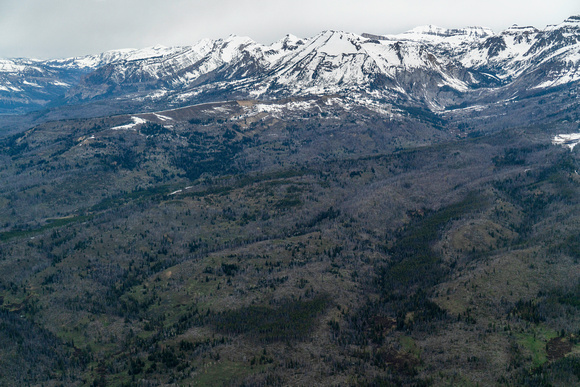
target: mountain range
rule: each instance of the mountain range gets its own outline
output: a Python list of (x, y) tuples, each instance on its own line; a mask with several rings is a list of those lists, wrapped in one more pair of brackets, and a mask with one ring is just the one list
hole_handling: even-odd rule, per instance
[(268, 100), (284, 97), (329, 94), (347, 95), (358, 101), (368, 99), (397, 106), (410, 106), (436, 112), (546, 93), (559, 87), (569, 88), (575, 92), (580, 75), (580, 16), (572, 16), (563, 22), (540, 30), (533, 27), (513, 26), (499, 33), (480, 27), (445, 29), (433, 26), (419, 27), (398, 35), (357, 34), (337, 31), (325, 31), (313, 37), (303, 39), (290, 35), (270, 45), (262, 45), (246, 37), (230, 36), (226, 39), (203, 40), (191, 46), (116, 50), (97, 55), (56, 60), (6, 59), (0, 61), (0, 114), (17, 114), (65, 106), (99, 106), (99, 114), (134, 110), (138, 106), (142, 109), (165, 109), (197, 103), (245, 98)]

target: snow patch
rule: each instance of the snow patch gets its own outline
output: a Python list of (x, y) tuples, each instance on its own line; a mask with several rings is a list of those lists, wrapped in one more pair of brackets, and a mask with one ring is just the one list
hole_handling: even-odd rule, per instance
[(155, 116), (162, 121), (171, 121), (174, 120), (170, 117), (166, 116), (156, 113), (154, 113)]
[(35, 83), (24, 80), (22, 83), (24, 85), (38, 88), (42, 88), (42, 86)]
[(552, 143), (555, 145), (559, 145), (567, 147), (571, 150), (573, 150), (575, 146), (579, 144), (580, 142), (580, 133), (575, 133), (571, 134), (562, 134), (558, 135), (553, 138)]
[(135, 127), (139, 125), (143, 124), (147, 122), (147, 120), (137, 117), (130, 117), (133, 121), (133, 123), (119, 126), (111, 128), (111, 130), (136, 130)]
[(243, 107), (246, 113), (237, 119), (242, 119), (255, 116), (262, 113), (265, 113), (274, 117), (279, 118), (281, 117), (282, 113), (287, 112), (303, 111), (317, 107), (316, 108), (320, 109), (315, 101), (309, 100), (311, 101), (297, 101), (291, 102), (284, 104), (264, 104), (262, 103), (254, 105), (250, 107)]
[(15, 92), (22, 92), (23, 90), (10, 84), (6, 85), (0, 85), (0, 91)]
[(56, 86), (70, 87), (71, 86), (67, 83), (59, 81), (53, 81), (52, 84)]

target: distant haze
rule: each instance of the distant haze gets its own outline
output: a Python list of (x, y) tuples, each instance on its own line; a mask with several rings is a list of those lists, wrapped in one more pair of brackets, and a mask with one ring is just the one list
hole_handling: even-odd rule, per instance
[(332, 29), (358, 33), (391, 34), (400, 33), (420, 25), (432, 24), (448, 28), (457, 28), (474, 25), (489, 27), (498, 32), (514, 24), (534, 26), (541, 29), (550, 24), (558, 24), (571, 15), (580, 14), (579, 0), (460, 0), (433, 1), (429, 0), (362, 0), (358, 1), (336, 0), (300, 0), (292, 1), (250, 0), (243, 1), (219, 0), (212, 1), (154, 0), (0, 0), (0, 58), (25, 57), (45, 59), (78, 56), (122, 48), (142, 48), (159, 44), (168, 46), (189, 45), (203, 38), (221, 38), (232, 34), (248, 36), (260, 43), (269, 44), (290, 33), (302, 37), (309, 37), (323, 30)]

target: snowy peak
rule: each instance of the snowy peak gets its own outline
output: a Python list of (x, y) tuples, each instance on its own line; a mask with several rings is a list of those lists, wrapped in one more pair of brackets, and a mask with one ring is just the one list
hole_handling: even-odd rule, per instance
[(0, 59), (0, 73), (11, 73), (16, 74), (24, 72), (28, 70), (36, 70), (42, 72), (39, 66), (42, 62), (38, 61), (24, 59)]
[(309, 48), (328, 55), (335, 56), (351, 54), (357, 54), (360, 50), (360, 37), (354, 34), (329, 30), (330, 31), (325, 31), (313, 38), (309, 45)]
[(54, 68), (73, 69), (79, 69), (87, 71), (92, 71), (112, 63), (145, 60), (153, 58), (161, 58), (169, 56), (184, 49), (183, 47), (167, 47), (160, 45), (141, 49), (128, 49), (112, 50), (96, 55), (91, 55), (62, 59), (50, 60), (43, 63)]
[(546, 29), (547, 31), (551, 30), (564, 29), (579, 29), (580, 27), (580, 15), (576, 15), (568, 18), (560, 24), (547, 26)]
[(401, 34), (393, 35), (387, 35), (379, 36), (368, 34), (362, 35), (371, 38), (378, 39), (382, 41), (409, 41), (421, 43), (433, 46), (437, 50), (455, 50), (459, 49), (463, 50), (465, 46), (471, 45), (481, 41), (486, 38), (495, 35), (491, 29), (482, 27), (469, 27), (458, 29), (448, 29), (432, 25), (427, 25), (414, 28)]
[(230, 62), (240, 55), (250, 47), (258, 45), (253, 40), (247, 37), (241, 37), (234, 35), (230, 35), (227, 39), (223, 40), (218, 40), (214, 46), (215, 50), (219, 52), (219, 56), (223, 62), (227, 63)]
[(494, 34), (491, 29), (482, 27), (469, 27), (458, 29), (447, 29), (432, 25), (425, 26), (419, 26), (398, 36), (406, 36), (410, 37), (414, 36), (419, 37), (426, 35), (438, 36), (443, 38), (454, 37), (464, 37), (477, 39), (486, 37)]
[(284, 37), (284, 38), (277, 42), (272, 46), (272, 49), (275, 49), (287, 51), (292, 51), (297, 49), (301, 46), (304, 45), (304, 41), (301, 39), (293, 35), (289, 34)]
[(491, 36), (474, 46), (458, 57), (464, 66), (475, 70), (481, 69), (492, 74), (505, 83), (516, 82), (520, 89), (525, 84), (527, 89), (544, 88), (574, 82), (580, 78), (580, 72), (578, 68), (580, 51), (580, 17), (571, 17), (562, 23), (554, 26), (549, 26), (542, 30), (529, 26), (522, 27), (515, 25), (495, 35)]
[(541, 31), (536, 28), (532, 26), (519, 26), (515, 24), (500, 33), (502, 34), (500, 35), (507, 35), (505, 36), (514, 35), (523, 35), (539, 33)]

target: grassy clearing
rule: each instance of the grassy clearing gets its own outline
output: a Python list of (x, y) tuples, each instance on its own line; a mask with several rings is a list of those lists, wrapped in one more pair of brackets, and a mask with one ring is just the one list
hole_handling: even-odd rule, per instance
[(421, 350), (417, 345), (415, 341), (412, 337), (408, 336), (402, 336), (398, 339), (404, 352), (411, 354), (417, 358), (419, 360), (420, 360), (421, 354)]
[(540, 326), (537, 328), (532, 328), (532, 332), (528, 333), (521, 333), (517, 334), (517, 342), (521, 345), (531, 354), (532, 360), (532, 365), (536, 367), (540, 366), (548, 360), (546, 350), (546, 343), (551, 339), (558, 336), (557, 332)]
[(93, 217), (89, 215), (83, 215), (81, 216), (73, 216), (61, 218), (53, 219), (48, 219), (47, 224), (41, 227), (33, 229), (18, 230), (14, 230), (0, 233), (0, 242), (4, 242), (12, 239), (19, 238), (32, 237), (43, 232), (51, 229), (63, 227), (67, 225), (87, 221)]

